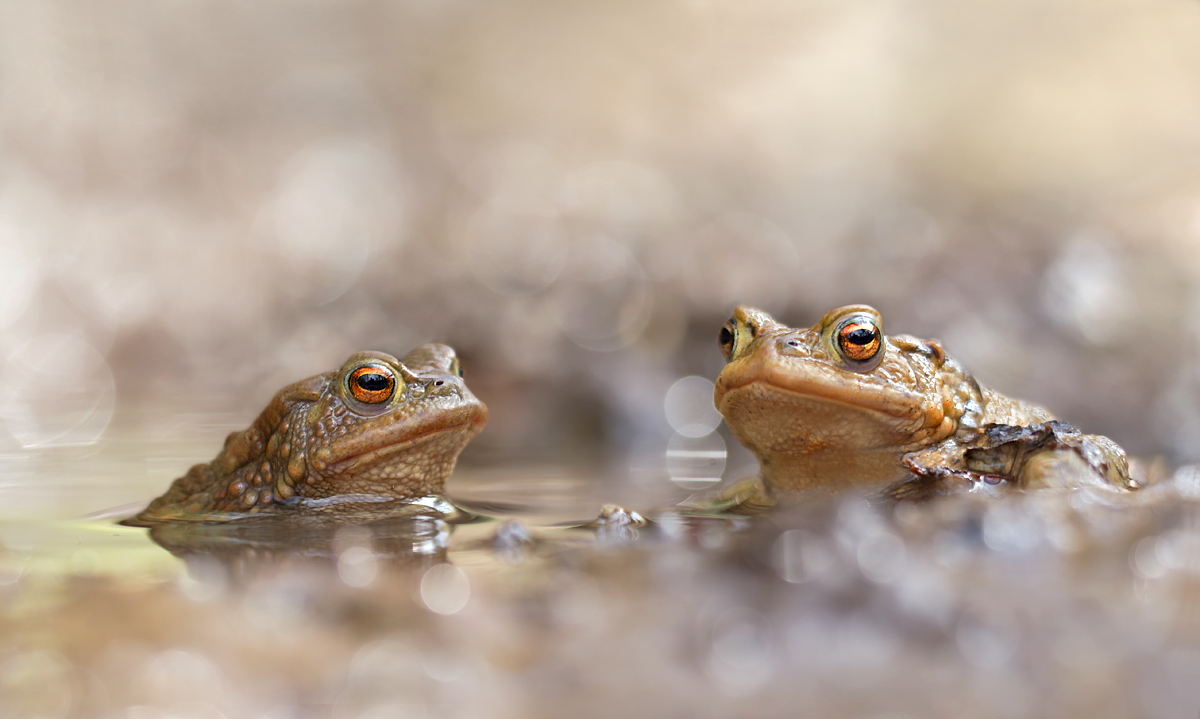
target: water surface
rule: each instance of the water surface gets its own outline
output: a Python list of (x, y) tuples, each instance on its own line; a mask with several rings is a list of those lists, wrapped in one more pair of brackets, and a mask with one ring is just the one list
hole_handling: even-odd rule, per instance
[(880, 506), (859, 498), (780, 508), (757, 517), (686, 517), (661, 505), (635, 507), (653, 519), (647, 526), (573, 527), (599, 513), (603, 483), (585, 471), (548, 467), (463, 467), (450, 483), (452, 496), (488, 516), (462, 525), (422, 516), (354, 524), (265, 522), (132, 528), (115, 525), (206, 450), (203, 437), (123, 444), (120, 435), (100, 447), (29, 451), (4, 457), (7, 501), (0, 538), (0, 717), (372, 717), (809, 716), (886, 717), (1194, 716), (1200, 708), (1200, 508), (1189, 496), (1191, 473), (1182, 474), (1183, 493), (1160, 486), (1130, 499), (1092, 491), (1036, 493), (999, 500), (963, 495), (924, 505)]

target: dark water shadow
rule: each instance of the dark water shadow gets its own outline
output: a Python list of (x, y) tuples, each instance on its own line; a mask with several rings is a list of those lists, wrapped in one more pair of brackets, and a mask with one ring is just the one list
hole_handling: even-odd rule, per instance
[[(438, 514), (408, 514), (374, 519), (353, 518), (272, 516), (222, 523), (180, 522), (159, 524), (149, 528), (149, 539), (185, 562), (192, 579), (204, 580), (216, 570), (235, 584), (299, 568), (324, 574), (360, 571), (368, 565), (372, 571), (410, 573), (422, 571), (433, 565), (446, 562), (451, 535), (457, 524)], [(462, 515), (455, 518), (462, 522), (474, 521), (474, 515)]]

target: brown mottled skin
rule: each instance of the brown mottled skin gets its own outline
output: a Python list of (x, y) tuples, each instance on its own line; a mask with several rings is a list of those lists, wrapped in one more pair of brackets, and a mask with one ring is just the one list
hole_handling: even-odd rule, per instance
[[(465, 386), (456, 353), (445, 345), (423, 344), (401, 359), (379, 352), (354, 353), (340, 369), (292, 384), (282, 389), (249, 428), (229, 435), (221, 452), (211, 463), (196, 465), (133, 519), (136, 524), (178, 520), (223, 520), (247, 515), (319, 512), (341, 504), (367, 505), (394, 500), (407, 500), (440, 494), (462, 448), (486, 425), (487, 409)], [(394, 387), (372, 403), (358, 400), (350, 383), (356, 370), (394, 377)]]
[[(738, 307), (720, 335), (727, 364), (716, 381), (714, 401), (734, 435), (757, 455), (767, 493), (824, 492), (849, 488), (878, 487), (895, 496), (925, 496), (954, 486), (1018, 486), (1023, 488), (1095, 484), (1131, 490), (1138, 486), (1130, 477), (1122, 448), (1103, 436), (1084, 435), (1043, 408), (1005, 397), (980, 385), (958, 362), (946, 356), (939, 342), (905, 335), (884, 336), (879, 313), (861, 304), (832, 310), (811, 329), (788, 328), (756, 308)], [(858, 341), (874, 343), (859, 346), (846, 339), (846, 334), (862, 328)]]

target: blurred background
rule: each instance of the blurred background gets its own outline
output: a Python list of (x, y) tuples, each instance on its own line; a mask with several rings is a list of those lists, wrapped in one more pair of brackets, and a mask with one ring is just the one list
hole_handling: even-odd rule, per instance
[(0, 2), (0, 450), (8, 505), (35, 476), (29, 457), (198, 436), (196, 448), (152, 457), (123, 500), (143, 501), (194, 462), (209, 460), (226, 432), (245, 426), (283, 384), (337, 367), (353, 350), (376, 349), (399, 355), (423, 341), (445, 341), (460, 350), (471, 389), (491, 407), (491, 424), (462, 457), (463, 466), (546, 465), (593, 470), (613, 492), (659, 486), (699, 487), (754, 472), (754, 460), (719, 428), (707, 394), (722, 364), (715, 335), (736, 304), (755, 304), (794, 326), (809, 326), (833, 306), (862, 301), (882, 310), (887, 330), (937, 338), (987, 385), (1041, 403), (1090, 431), (1109, 434), (1134, 454), (1182, 464), (1200, 456), (1200, 42), (1200, 6), (1193, 2), (847, 1), (716, 0), (276, 2)]

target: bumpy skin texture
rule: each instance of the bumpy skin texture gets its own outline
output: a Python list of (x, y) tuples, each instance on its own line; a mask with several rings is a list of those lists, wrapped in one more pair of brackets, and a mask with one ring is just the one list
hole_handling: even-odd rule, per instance
[[(885, 487), (894, 496), (924, 496), (956, 484), (972, 486), (1007, 484), (1025, 488), (1095, 484), (1133, 490), (1124, 451), (1105, 436), (1085, 435), (1037, 406), (1008, 398), (982, 386), (934, 340), (921, 340), (908, 335), (884, 336), (879, 313), (863, 304), (835, 309), (809, 330), (785, 327), (760, 310), (740, 306), (722, 331), (722, 347), (728, 362), (716, 381), (714, 401), (734, 435), (757, 455), (768, 493), (823, 492), (858, 487)], [(847, 333), (866, 328), (858, 339), (875, 343), (858, 346), (845, 339)]]
[[(323, 512), (332, 507), (355, 504), (366, 505), (440, 494), (462, 448), (486, 425), (487, 409), (465, 386), (456, 353), (445, 345), (427, 344), (414, 349), (402, 361), (381, 352), (362, 352), (352, 355), (339, 370), (300, 381), (282, 389), (249, 428), (229, 435), (221, 452), (211, 463), (194, 466), (133, 520), (137, 524), (185, 520), (205, 521), (235, 519), (244, 515)], [(390, 394), (380, 393), (369, 401), (359, 400), (352, 385), (356, 371), (394, 378)]]

